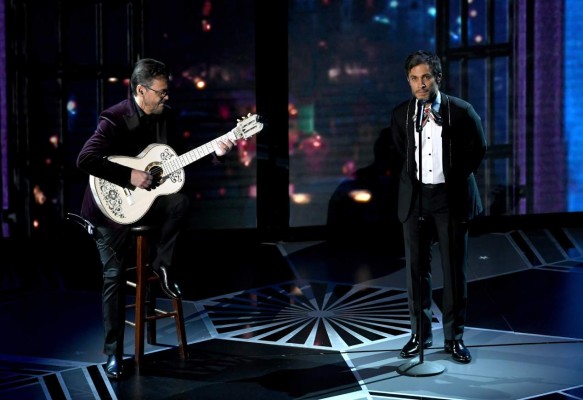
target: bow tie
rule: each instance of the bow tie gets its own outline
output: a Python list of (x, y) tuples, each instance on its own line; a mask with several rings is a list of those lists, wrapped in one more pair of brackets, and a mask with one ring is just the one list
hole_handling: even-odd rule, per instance
[(429, 118), (432, 119), (438, 126), (442, 126), (443, 122), (443, 119), (439, 113), (431, 108), (428, 110)]
[(431, 120), (435, 122), (438, 126), (442, 126), (443, 120), (443, 119), (440, 114), (431, 107), (431, 104), (427, 104), (425, 108), (424, 109), (424, 113), (422, 123), (422, 127), (423, 125), (424, 127), (428, 120)]

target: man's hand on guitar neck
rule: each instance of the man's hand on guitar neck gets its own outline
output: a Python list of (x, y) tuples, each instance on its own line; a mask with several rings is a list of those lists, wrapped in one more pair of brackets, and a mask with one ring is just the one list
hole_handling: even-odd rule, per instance
[(235, 146), (235, 142), (227, 138), (224, 140), (216, 140), (217, 148), (215, 151), (216, 156), (220, 157), (225, 155), (226, 154)]

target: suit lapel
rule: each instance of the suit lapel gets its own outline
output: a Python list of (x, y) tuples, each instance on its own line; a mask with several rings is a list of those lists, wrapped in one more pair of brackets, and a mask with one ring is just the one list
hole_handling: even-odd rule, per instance
[(134, 104), (133, 99), (129, 99), (127, 103), (127, 113), (123, 117), (127, 127), (128, 131), (133, 131), (138, 128), (139, 124), (139, 115), (136, 109), (135, 110), (136, 105)]

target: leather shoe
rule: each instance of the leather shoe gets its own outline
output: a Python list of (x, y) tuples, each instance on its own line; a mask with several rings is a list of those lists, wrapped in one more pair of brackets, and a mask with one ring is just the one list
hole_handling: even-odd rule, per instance
[(461, 363), (469, 363), (472, 358), (470, 353), (466, 346), (464, 345), (463, 340), (446, 340), (444, 346), (445, 353), (452, 354), (452, 359)]
[(117, 356), (113, 355), (109, 355), (107, 359), (105, 370), (106, 376), (112, 379), (120, 379), (123, 374), (123, 362)]
[(163, 265), (153, 272), (160, 278), (161, 289), (166, 295), (171, 298), (181, 298), (182, 294), (177, 284), (172, 282), (168, 274), (168, 270)]
[[(414, 357), (418, 355), (420, 351), (419, 341), (419, 337), (415, 334), (413, 334), (410, 339), (407, 343), (402, 349), (400, 353), (400, 358), (410, 358)], [(423, 348), (428, 348), (432, 346), (432, 337), (429, 337), (424, 340)]]

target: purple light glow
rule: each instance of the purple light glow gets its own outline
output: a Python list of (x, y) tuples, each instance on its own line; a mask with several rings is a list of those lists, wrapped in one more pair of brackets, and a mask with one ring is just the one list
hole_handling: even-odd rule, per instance
[[(0, 27), (3, 27), (0, 30), (0, 164), (1, 182), (2, 188), (1, 192), (2, 198), (2, 214), (8, 209), (9, 203), (9, 191), (8, 182), (9, 178), (8, 163), (8, 142), (7, 125), (6, 76), (6, 56), (5, 17), (5, 6), (3, 1), (0, 1)], [(8, 224), (2, 219), (2, 237), (9, 236)]]

